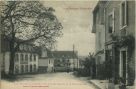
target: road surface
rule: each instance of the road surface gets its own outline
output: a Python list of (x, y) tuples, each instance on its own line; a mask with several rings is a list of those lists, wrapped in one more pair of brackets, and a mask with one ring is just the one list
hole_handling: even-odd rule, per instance
[(10, 82), (12, 81), (10, 81), (2, 80), (1, 83), (1, 89), (96, 89), (93, 85), (88, 82), (85, 79), (76, 77), (71, 74), (73, 73), (67, 73), (63, 72), (61, 73), (49, 73), (43, 74), (27, 75), (19, 75), (17, 80), (15, 81)]

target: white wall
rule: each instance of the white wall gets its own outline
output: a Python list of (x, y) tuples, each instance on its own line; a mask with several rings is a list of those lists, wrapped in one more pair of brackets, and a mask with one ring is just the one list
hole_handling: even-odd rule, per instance
[(7, 75), (9, 72), (10, 59), (10, 52), (5, 52), (4, 60), (4, 64), (5, 68), (4, 66), (5, 72)]
[(52, 72), (54, 69), (54, 59), (52, 58), (48, 58), (48, 67), (47, 71), (50, 72)]
[[(19, 67), (19, 73), (21, 73), (21, 65), (28, 65), (28, 72), (30, 72), (30, 67), (31, 63), (32, 65), (36, 64), (36, 72), (38, 69), (38, 54), (34, 54), (36, 55), (36, 61), (34, 61), (34, 59), (33, 55), (34, 55), (32, 52), (32, 60), (30, 63), (30, 53), (21, 53), (20, 52), (15, 54), (18, 54), (19, 58), (18, 56), (18, 62), (15, 62), (14, 70), (16, 65)], [(9, 72), (10, 58), (10, 52), (5, 52), (4, 61), (4, 67), (5, 73), (8, 73)], [(20, 54), (24, 54), (22, 55), (28, 54), (28, 62), (26, 63), (22, 63), (24, 64), (20, 63)]]
[(70, 64), (70, 68), (78, 68), (79, 63), (77, 58), (73, 59), (69, 59), (71, 66)]
[(48, 66), (48, 59), (39, 59), (38, 62), (38, 66)]
[(44, 48), (40, 49), (42, 50), (41, 57), (47, 57), (47, 50)]

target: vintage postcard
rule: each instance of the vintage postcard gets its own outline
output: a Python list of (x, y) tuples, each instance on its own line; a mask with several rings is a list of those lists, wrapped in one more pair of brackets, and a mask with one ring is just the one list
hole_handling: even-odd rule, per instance
[(136, 2), (133, 0), (68, 0), (5, 0), (1, 0), (0, 3), (0, 69), (0, 89), (135, 89), (135, 48), (135, 40), (136, 18), (135, 20), (136, 8), (135, 6)]

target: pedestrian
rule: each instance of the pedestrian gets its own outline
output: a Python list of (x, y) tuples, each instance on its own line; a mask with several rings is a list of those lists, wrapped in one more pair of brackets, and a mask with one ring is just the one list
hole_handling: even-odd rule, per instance
[(125, 79), (124, 78), (120, 78), (119, 85), (119, 89), (126, 89)]
[(115, 89), (115, 84), (114, 86), (113, 78), (111, 78), (110, 80), (109, 78), (108, 89)]

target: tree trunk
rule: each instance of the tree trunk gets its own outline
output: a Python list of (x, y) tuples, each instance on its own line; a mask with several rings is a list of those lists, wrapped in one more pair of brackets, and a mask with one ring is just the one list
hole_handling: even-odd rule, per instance
[(11, 27), (11, 32), (12, 30), (11, 35), (11, 39), (9, 44), (10, 48), (10, 62), (9, 71), (9, 75), (13, 75), (14, 73), (14, 63), (15, 51), (15, 47), (14, 46), (15, 42), (15, 38), (14, 25), (12, 20), (12, 16), (10, 19)]
[(9, 71), (9, 75), (13, 75), (14, 73), (14, 61), (15, 55), (14, 44), (14, 40), (11, 40), (10, 43), (10, 62)]

